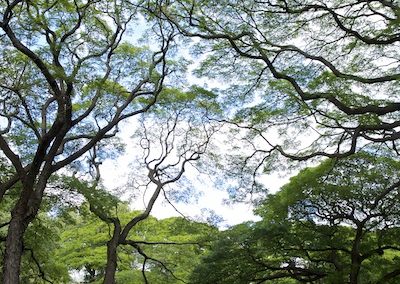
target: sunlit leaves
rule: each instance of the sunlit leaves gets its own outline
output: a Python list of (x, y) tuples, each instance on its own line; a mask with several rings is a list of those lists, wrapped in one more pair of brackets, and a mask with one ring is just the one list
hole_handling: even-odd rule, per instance
[(400, 214), (398, 203), (399, 177), (397, 173), (400, 165), (398, 161), (385, 157), (376, 156), (371, 153), (363, 152), (343, 160), (327, 160), (318, 166), (303, 170), (277, 193), (268, 195), (263, 204), (257, 208), (256, 213), (262, 217), (262, 221), (243, 223), (221, 233), (192, 275), (194, 283), (249, 283), (259, 281), (271, 283), (297, 283), (301, 282), (320, 283), (345, 283), (359, 266), (358, 284), (367, 281), (374, 283), (396, 283), (397, 267), (399, 261), (398, 234), (400, 233), (398, 221)]
[[(144, 252), (149, 256), (163, 263), (173, 272), (176, 277), (186, 279), (197, 262), (199, 256), (202, 252), (201, 245), (204, 238), (208, 238), (208, 234), (215, 233), (213, 229), (204, 224), (190, 222), (180, 218), (172, 218), (160, 220), (151, 217), (137, 225), (130, 233), (128, 238), (134, 241), (148, 242), (148, 244), (141, 245)], [(75, 219), (75, 223), (68, 226), (61, 235), (62, 246), (58, 251), (57, 261), (64, 263), (69, 269), (83, 269), (91, 281), (96, 280), (100, 281), (103, 275), (106, 259), (106, 244), (109, 238), (110, 228), (106, 224), (92, 215), (82, 216), (77, 215)], [(119, 261), (116, 279), (129, 279), (128, 284), (142, 281), (143, 277), (141, 272), (143, 257), (130, 246), (122, 246), (118, 249)], [(180, 283), (157, 262), (149, 261), (146, 267), (147, 277), (155, 283)], [(134, 211), (129, 211), (125, 205), (120, 204), (117, 212), (122, 224), (126, 224), (131, 218), (140, 212)], [(170, 242), (178, 244), (166, 244)], [(91, 269), (93, 274), (89, 275)]]

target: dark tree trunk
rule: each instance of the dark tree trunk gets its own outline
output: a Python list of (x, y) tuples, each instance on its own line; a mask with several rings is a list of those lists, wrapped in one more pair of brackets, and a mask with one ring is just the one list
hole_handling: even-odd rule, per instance
[(360, 246), (362, 238), (363, 233), (363, 229), (364, 223), (359, 223), (361, 224), (357, 224), (356, 236), (353, 242), (353, 245), (351, 253), (351, 263), (350, 280), (350, 284), (356, 284), (358, 283), (359, 273), (361, 268), (361, 264), (362, 260), (360, 252)]
[(358, 256), (354, 256), (354, 260), (352, 256), (352, 260), (350, 276), (350, 284), (357, 284), (358, 282), (358, 278), (361, 265), (360, 261)]
[(103, 283), (106, 284), (115, 284), (115, 276), (117, 268), (117, 249), (119, 244), (119, 240), (121, 229), (121, 227), (118, 221), (114, 221), (114, 228), (113, 237), (108, 241), (107, 246), (107, 262), (106, 266), (104, 279)]
[(33, 189), (33, 183), (34, 179), (32, 177), (23, 187), (20, 198), (14, 207), (11, 213), (11, 218), (7, 234), (5, 252), (3, 263), (3, 284), (18, 284), (19, 280), (21, 260), (23, 252), (23, 240), (24, 234), (29, 224), (36, 216), (38, 212), (43, 194), (43, 189), (45, 188), (47, 179), (49, 175), (45, 176), (43, 175), (35, 187), (41, 190), (35, 193)]
[(5, 250), (3, 272), (3, 284), (15, 284), (19, 283), (20, 267), (21, 259), (23, 251), (23, 239), (24, 233), (29, 224), (29, 220), (26, 220), (23, 213), (25, 213), (20, 210), (14, 210), (18, 212), (13, 214), (9, 225), (8, 232), (6, 240), (6, 245)]

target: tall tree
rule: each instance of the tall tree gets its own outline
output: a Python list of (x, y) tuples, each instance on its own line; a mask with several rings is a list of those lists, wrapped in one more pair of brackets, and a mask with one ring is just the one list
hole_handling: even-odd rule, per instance
[[(43, 199), (39, 213), (36, 217), (30, 224), (25, 233), (22, 241), (23, 251), (21, 260), (20, 283), (67, 283), (70, 279), (68, 272), (67, 266), (57, 260), (57, 251), (61, 245), (60, 240), (60, 234), (65, 228), (66, 218), (55, 217), (55, 208), (67, 207), (65, 200), (61, 202), (61, 196), (57, 196), (50, 192), (47, 192)], [(1, 226), (0, 233), (0, 266), (3, 267), (3, 262), (6, 236), (7, 234), (7, 226), (10, 222), (12, 209), (21, 192), (21, 186), (18, 184), (5, 194), (0, 207), (0, 222)], [(4, 163), (1, 168), (1, 175), (13, 174), (12, 167)]]
[[(332, 262), (338, 275), (346, 275), (350, 283), (361, 283), (367, 280), (378, 283), (386, 282), (399, 275), (399, 270), (395, 268), (397, 260), (394, 256), (398, 254), (399, 245), (396, 237), (399, 233), (398, 215), (400, 211), (398, 196), (400, 181), (398, 172), (399, 162), (386, 157), (376, 157), (368, 153), (361, 153), (340, 161), (329, 160), (315, 168), (304, 170), (276, 195), (270, 198), (264, 211), (271, 220), (279, 220), (279, 213), (274, 216), (272, 212), (281, 212), (278, 208), (284, 209), (285, 220), (299, 220), (301, 225), (309, 226), (311, 231), (320, 231), (321, 237), (327, 236), (330, 240), (317, 246), (316, 251), (326, 251), (320, 258)], [(313, 253), (313, 244), (309, 245), (303, 242), (299, 247), (306, 250), (310, 246)], [(338, 256), (332, 257), (334, 251)], [(378, 265), (380, 271), (375, 270)]]
[(398, 171), (400, 165), (398, 161), (365, 153), (360, 153), (344, 160), (327, 160), (317, 167), (304, 170), (295, 177), (276, 194), (271, 194), (256, 211), (264, 219), (260, 222), (241, 224), (226, 232), (214, 246), (212, 252), (197, 269), (193, 275), (195, 282), (203, 278), (208, 280), (200, 283), (298, 283), (302, 282), (315, 283), (396, 283), (400, 275), (399, 262), (400, 247), (398, 237), (400, 232), (398, 219), (400, 212), (399, 201), (400, 179)]
[[(133, 240), (129, 237), (131, 230), (135, 229), (142, 222), (148, 218), (157, 199), (162, 195), (170, 204), (177, 194), (181, 197), (185, 195), (184, 190), (176, 183), (183, 179), (185, 170), (189, 165), (193, 165), (205, 153), (211, 142), (211, 138), (219, 128), (207, 120), (210, 113), (216, 114), (220, 111), (214, 94), (194, 85), (186, 92), (170, 88), (166, 88), (160, 92), (157, 105), (140, 118), (140, 126), (135, 135), (138, 146), (142, 148), (135, 166), (132, 186), (127, 187), (127, 194), (138, 196), (145, 194), (146, 204), (143, 211), (131, 217), (129, 221), (123, 223), (115, 210), (116, 200), (109, 194), (101, 190), (100, 169), (96, 156), (91, 157), (90, 162), (93, 169), (93, 183), (88, 183), (74, 176), (64, 178), (69, 181), (69, 187), (76, 190), (84, 196), (90, 205), (90, 210), (103, 221), (112, 227), (112, 234), (107, 244), (107, 259), (104, 271), (104, 283), (115, 283), (118, 261), (118, 253), (120, 245), (128, 245), (144, 258), (142, 272), (145, 283), (149, 281), (146, 275), (147, 266), (156, 260), (146, 255), (141, 246), (144, 242)], [(174, 276), (167, 266), (163, 267)], [(174, 190), (168, 187), (174, 183)]]
[(101, 142), (107, 138), (112, 138), (118, 130), (118, 122), (146, 111), (155, 103), (160, 92), (166, 75), (171, 72), (166, 65), (166, 57), (173, 37), (172, 30), (161, 30), (157, 23), (153, 29), (153, 36), (157, 38), (158, 51), (133, 46), (125, 38), (125, 34), (137, 24), (139, 12), (137, 4), (131, 1), (40, 1), (15, 0), (0, 2), (0, 26), (2, 33), (0, 39), (0, 98), (1, 102), (0, 113), (2, 119), (0, 137), (0, 146), (2, 153), (14, 168), (14, 174), (1, 182), (0, 201), (8, 190), (17, 184), (21, 184), (21, 192), (12, 210), (6, 240), (3, 270), (3, 283), (12, 284), (19, 283), (19, 277), (23, 235), (29, 225), (38, 213), (46, 186), (51, 175), (61, 169), (77, 167), (88, 151), (94, 150), (99, 153), (108, 144)]
[(399, 71), (400, 9), (397, 1), (356, 1), (350, 0), (328, 1), (298, 1), (294, 0), (250, 1), (225, 0), (221, 1), (169, 1), (153, 1), (152, 12), (175, 25), (183, 35), (203, 39), (196, 43), (195, 52), (207, 55), (200, 57), (202, 64), (196, 74), (220, 79), (225, 85), (226, 101), (233, 109), (227, 119), (248, 134), (244, 141), (248, 150), (246, 159), (242, 162), (252, 170), (260, 172), (267, 165), (266, 160), (280, 159), (303, 160), (322, 156), (331, 157), (347, 157), (369, 143), (378, 144), (397, 154), (398, 148), (400, 103), (398, 97), (400, 76)]
[[(116, 283), (143, 283), (142, 266), (146, 256), (146, 276), (150, 283), (184, 283), (179, 280), (187, 280), (195, 263), (199, 262), (202, 251), (204, 251), (203, 240), (214, 229), (205, 224), (188, 221), (180, 217), (175, 217), (159, 220), (151, 216), (130, 230), (129, 239), (134, 240), (140, 248), (140, 252), (128, 245), (118, 247), (118, 269), (115, 276)], [(61, 246), (59, 250), (57, 261), (64, 264), (71, 270), (76, 269), (84, 272), (86, 281), (102, 284), (107, 260), (107, 242), (110, 237), (110, 226), (91, 213), (87, 214), (82, 212), (87, 210), (87, 203), (81, 207), (86, 209), (72, 219), (76, 221), (69, 225), (61, 235)], [(126, 224), (134, 217), (141, 213), (127, 210), (126, 205), (119, 203), (118, 208), (118, 216), (122, 225)]]

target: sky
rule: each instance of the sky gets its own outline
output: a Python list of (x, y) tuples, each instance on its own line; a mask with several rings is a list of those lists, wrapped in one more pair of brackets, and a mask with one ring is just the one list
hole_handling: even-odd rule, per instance
[[(224, 228), (246, 221), (259, 219), (253, 213), (253, 208), (251, 204), (239, 203), (229, 204), (225, 201), (229, 198), (228, 193), (217, 187), (206, 175), (201, 175), (194, 169), (188, 168), (185, 173), (186, 178), (188, 178), (195, 188), (200, 194), (196, 200), (192, 200), (188, 203), (178, 202), (174, 202), (172, 207), (161, 195), (157, 200), (151, 214), (157, 218), (161, 219), (173, 216), (179, 216), (183, 215), (190, 219), (201, 221), (205, 221), (209, 215), (209, 212), (213, 212), (224, 220), (217, 226)], [(138, 126), (135, 122), (131, 122), (121, 127), (120, 137), (126, 146), (126, 152), (115, 160), (108, 159), (101, 164), (101, 172), (104, 185), (111, 190), (118, 188), (124, 188), (129, 192), (130, 189), (128, 184), (129, 176), (133, 174), (131, 164), (135, 155), (139, 149), (135, 148), (131, 136)], [(191, 74), (201, 60), (201, 58), (197, 58), (189, 68), (187, 75), (187, 84), (190, 85), (196, 84), (205, 86), (209, 89), (216, 87), (220, 87), (225, 83), (208, 79), (199, 79)], [(271, 193), (275, 192), (290, 179), (287, 175), (283, 177), (276, 173), (264, 177), (262, 181)], [(133, 29), (135, 32), (128, 35), (125, 39), (140, 44), (141, 34), (145, 32), (146, 28), (146, 23), (143, 18), (139, 18)], [(147, 202), (152, 192), (148, 190), (146, 196), (138, 196), (130, 201), (131, 208), (135, 210), (144, 210)], [(180, 55), (187, 59), (191, 56), (188, 48), (179, 50)], [(196, 39), (194, 39), (192, 44), (196, 44)], [(146, 43), (152, 45), (151, 40)], [(154, 43), (154, 48), (158, 44)], [(176, 184), (174, 186), (180, 186)]]
[[(227, 192), (219, 188), (207, 175), (198, 173), (194, 168), (188, 167), (185, 173), (185, 177), (189, 179), (195, 190), (200, 193), (196, 201), (192, 199), (190, 203), (178, 202), (173, 202), (174, 207), (165, 201), (164, 197), (160, 196), (156, 202), (151, 214), (157, 218), (161, 219), (173, 216), (181, 216), (181, 214), (190, 219), (200, 221), (207, 221), (211, 211), (224, 220), (217, 225), (221, 228), (225, 228), (246, 221), (254, 221), (260, 219), (253, 214), (253, 208), (251, 204), (241, 203), (235, 203), (233, 204), (225, 202), (229, 197)], [(104, 184), (108, 189), (112, 190), (119, 187), (125, 188), (129, 193), (132, 189), (128, 182), (130, 176), (135, 174), (132, 169), (133, 157), (141, 150), (134, 146), (135, 144), (131, 136), (137, 124), (133, 122), (123, 125), (120, 138), (126, 146), (126, 152), (116, 159), (109, 159), (103, 162), (101, 166), (101, 171)], [(264, 176), (262, 181), (268, 189), (270, 193), (276, 192), (280, 187), (288, 181), (288, 176), (281, 176), (277, 173)], [(147, 202), (152, 191), (148, 191), (145, 195), (138, 196), (130, 201), (131, 208), (135, 210), (144, 210)], [(171, 186), (179, 190), (179, 182)], [(127, 194), (125, 197), (121, 196), (123, 200), (128, 198)]]

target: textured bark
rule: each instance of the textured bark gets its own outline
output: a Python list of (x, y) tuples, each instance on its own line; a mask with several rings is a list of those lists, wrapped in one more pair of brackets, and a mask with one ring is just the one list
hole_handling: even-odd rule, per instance
[(361, 264), (361, 263), (358, 256), (352, 256), (352, 262), (350, 276), (350, 284), (357, 284), (358, 282), (358, 278), (360, 270)]
[[(37, 72), (38, 78), (44, 78), (43, 84), (37, 85), (39, 100), (28, 104), (31, 92), (24, 93), (26, 88), (17, 88), (16, 85), (26, 85), (22, 75), (18, 82), (0, 87), (18, 95), (24, 111), (15, 115), (2, 115), (12, 121), (27, 117), (26, 125), (37, 140), (37, 145), (25, 144), (26, 147), (36, 148), (32, 160), (22, 151), (13, 151), (14, 142), (8, 140), (10, 134), (14, 135), (16, 130), (6, 127), (0, 134), (0, 149), (15, 169), (15, 176), (0, 184), (0, 202), (8, 189), (20, 182), (23, 188), (20, 198), (14, 209), (7, 236), (3, 270), (3, 283), (12, 284), (19, 284), (20, 264), (23, 248), (23, 235), (30, 222), (35, 218), (40, 207), (46, 185), (50, 175), (80, 158), (89, 151), (98, 147), (98, 141), (115, 136), (117, 132), (116, 126), (123, 120), (145, 112), (157, 102), (157, 98), (162, 90), (164, 79), (167, 74), (166, 59), (169, 44), (173, 37), (171, 34), (164, 38), (161, 50), (153, 53), (152, 61), (147, 74), (134, 85), (129, 87), (129, 95), (122, 101), (118, 97), (114, 102), (110, 101), (110, 106), (115, 106), (110, 114), (106, 109), (107, 118), (104, 125), (93, 122), (91, 117), (102, 94), (101, 87), (96, 89), (90, 103), (83, 112), (72, 115), (72, 99), (74, 95), (74, 83), (87, 79), (79, 73), (84, 69), (88, 60), (99, 59), (106, 69), (99, 71), (100, 82), (104, 82), (113, 77), (113, 55), (130, 20), (121, 20), (116, 29), (105, 33), (107, 40), (99, 44), (100, 51), (96, 48), (88, 51), (88, 55), (75, 62), (65, 63), (69, 67), (64, 67), (60, 58), (63, 49), (73, 57), (78, 55), (72, 49), (61, 47), (61, 43), (66, 44), (68, 38), (79, 34), (80, 27), (89, 15), (84, 11), (94, 9), (97, 1), (88, 1), (87, 5), (76, 6), (76, 14), (78, 21), (56, 38), (50, 35), (51, 31), (44, 23), (34, 22), (39, 32), (48, 36), (47, 46), (53, 59), (51, 63), (39, 53), (35, 53), (35, 48), (24, 43), (23, 35), (26, 28), (13, 23), (28, 16), (29, 9), (22, 0), (6, 1), (2, 8), (2, 19), (0, 19), (0, 28), (9, 42), (10, 47), (24, 55), (31, 65), (36, 67), (33, 72)], [(114, 277), (117, 264), (117, 249), (120, 227), (108, 244), (108, 258), (110, 262), (105, 283), (114, 283)], [(141, 108), (130, 109), (130, 105), (141, 96), (144, 89), (148, 90), (150, 101)], [(99, 126), (95, 133), (75, 133), (71, 128), (78, 129), (87, 123)], [(76, 149), (65, 150), (64, 146), (73, 141), (81, 142)], [(150, 78), (154, 70), (161, 70), (160, 78), (154, 81)], [(47, 9), (49, 14), (59, 11), (53, 6)], [(115, 2), (111, 9), (121, 9)], [(38, 11), (42, 11), (46, 7), (38, 5)], [(58, 74), (70, 74), (61, 77)], [(21, 67), (16, 65), (17, 71)], [(71, 19), (75, 18), (71, 13)]]
[(117, 268), (117, 250), (119, 243), (119, 238), (121, 230), (121, 226), (118, 222), (114, 222), (114, 228), (113, 237), (108, 241), (107, 246), (107, 262), (106, 266), (104, 279), (103, 283), (106, 284), (115, 284), (115, 275)]
[[(23, 251), (23, 236), (29, 224), (36, 216), (40, 207), (45, 187), (46, 187), (47, 181), (51, 173), (48, 168), (45, 166), (42, 173), (38, 179), (38, 181), (34, 187), (35, 175), (36, 173), (28, 176), (24, 181), (25, 183), (21, 192), (21, 196), (11, 212), (11, 220), (8, 228), (4, 258), (3, 275), (2, 284), (15, 284), (19, 283), (20, 268)], [(33, 190), (35, 186), (36, 191)]]
[(20, 264), (23, 251), (23, 236), (26, 229), (29, 223), (29, 220), (24, 220), (24, 212), (19, 208), (17, 208), (21, 210), (16, 210), (15, 209), (16, 213), (14, 213), (10, 222), (7, 236), (6, 241), (6, 245), (4, 258), (3, 275), (3, 284), (15, 284), (19, 283), (20, 268)]
[(360, 252), (360, 247), (362, 236), (364, 223), (357, 225), (356, 235), (354, 240), (353, 247), (351, 253), (351, 263), (350, 280), (350, 284), (357, 284), (362, 260)]

